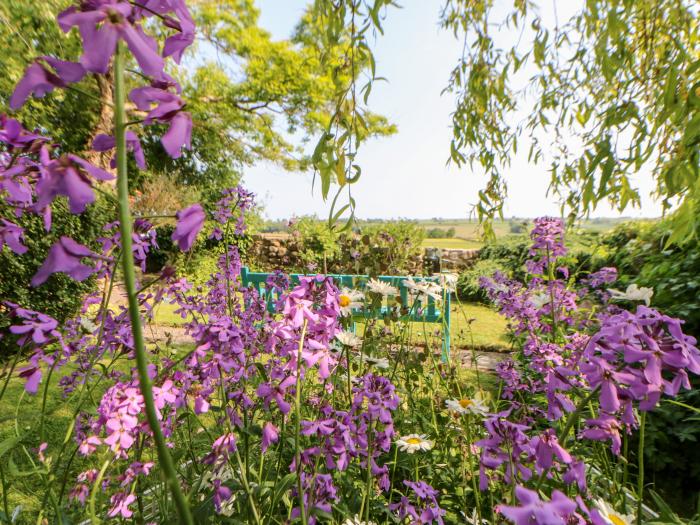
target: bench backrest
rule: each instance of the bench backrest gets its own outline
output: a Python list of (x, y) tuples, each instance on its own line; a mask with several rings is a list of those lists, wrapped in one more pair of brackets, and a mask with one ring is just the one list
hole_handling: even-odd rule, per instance
[[(410, 314), (406, 316), (407, 320), (432, 323), (440, 323), (444, 321), (444, 312), (449, 312), (450, 301), (449, 294), (446, 294), (445, 303), (441, 309), (433, 298), (428, 298), (427, 304), (419, 304), (420, 307), (412, 308)], [(251, 272), (247, 267), (243, 267), (241, 271), (242, 286), (247, 287), (251, 286), (267, 301), (269, 311), (274, 311), (274, 306), (277, 299), (273, 291), (266, 286), (266, 282), (272, 273), (263, 272)], [(370, 278), (364, 275), (344, 275), (336, 274), (330, 275), (338, 286), (363, 291), (365, 282)], [(403, 284), (407, 277), (399, 276), (379, 276), (377, 280), (390, 284), (398, 289), (402, 304), (410, 306), (409, 297), (409, 289)], [(293, 285), (299, 284), (299, 277), (315, 274), (288, 274)], [(411, 277), (416, 282), (426, 281), (437, 282), (437, 277)], [(359, 311), (353, 316), (359, 318), (368, 318), (369, 312)], [(388, 308), (384, 307), (372, 314), (376, 317), (380, 316), (387, 312)]]

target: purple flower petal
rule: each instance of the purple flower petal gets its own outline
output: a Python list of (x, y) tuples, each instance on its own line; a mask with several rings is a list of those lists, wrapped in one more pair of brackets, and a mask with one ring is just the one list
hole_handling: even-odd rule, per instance
[(108, 71), (111, 58), (115, 52), (119, 34), (117, 28), (110, 24), (103, 24), (98, 30), (95, 26), (85, 25), (81, 27), (81, 34), (83, 38), (84, 46), (84, 52), (81, 58), (81, 63), (87, 70), (95, 73), (104, 74)]
[(203, 209), (200, 204), (195, 204), (177, 213), (177, 223), (176, 228), (172, 235), (172, 240), (177, 243), (182, 251), (188, 251), (192, 246), (197, 235), (202, 228), (206, 217)]
[(130, 50), (133, 54), (142, 70), (147, 76), (153, 76), (163, 70), (164, 64), (162, 57), (158, 54), (156, 42), (144, 33), (140, 26), (134, 26), (127, 23), (122, 24), (120, 33), (122, 37), (126, 42)]
[(191, 142), (192, 122), (190, 114), (186, 112), (178, 112), (171, 121), (170, 127), (161, 139), (161, 143), (168, 154), (173, 158), (179, 158), (181, 155), (181, 148), (191, 149)]
[(32, 279), (31, 283), (33, 287), (37, 287), (46, 281), (51, 274), (59, 272), (65, 273), (69, 275), (74, 279), (78, 281), (84, 280), (92, 274), (96, 272), (97, 268), (85, 265), (80, 261), (86, 257), (96, 259), (100, 257), (84, 246), (76, 242), (71, 238), (63, 236), (59, 241), (50, 248), (47, 258)]

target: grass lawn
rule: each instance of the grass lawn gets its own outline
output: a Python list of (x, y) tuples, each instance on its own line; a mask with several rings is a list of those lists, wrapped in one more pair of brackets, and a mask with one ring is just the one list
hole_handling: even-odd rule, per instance
[[(506, 320), (492, 309), (485, 305), (474, 303), (461, 303), (453, 302), (451, 316), (451, 338), (453, 347), (468, 348), (474, 347), (481, 350), (492, 350), (496, 351), (508, 349), (510, 345), (507, 337)], [(179, 315), (175, 314), (176, 306), (165, 303), (158, 306), (155, 310), (155, 324), (163, 326), (178, 326), (185, 322)], [(422, 323), (414, 323), (414, 333), (420, 333), (423, 328)], [(438, 325), (425, 325), (430, 329)]]
[(180, 306), (165, 302), (164, 302), (157, 305), (154, 309), (154, 324), (158, 325), (171, 327), (183, 325), (188, 320), (183, 318), (175, 312)]
[(488, 306), (476, 303), (459, 303), (453, 302), (451, 314), (451, 335), (452, 345), (456, 347), (467, 348), (475, 347), (475, 349), (501, 351), (511, 348), (507, 335), (507, 322), (504, 318)]

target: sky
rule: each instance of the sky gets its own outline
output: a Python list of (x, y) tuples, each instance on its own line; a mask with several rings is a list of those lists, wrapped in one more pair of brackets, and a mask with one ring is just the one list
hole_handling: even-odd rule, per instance
[[(403, 0), (401, 9), (390, 9), (384, 25), (385, 34), (378, 36), (373, 46), (379, 76), (387, 77), (388, 81), (375, 83), (369, 100), (370, 110), (384, 115), (399, 128), (395, 135), (370, 140), (362, 146), (357, 159), (362, 168), (362, 177), (353, 187), (357, 217), (393, 219), (467, 218), (485, 179), (475, 166), (474, 173), (467, 167), (446, 166), (452, 134), (450, 114), (456, 105), (453, 96), (441, 93), (448, 81), (450, 73), (461, 55), (461, 43), (437, 24), (442, 0)], [(267, 161), (248, 168), (244, 174), (244, 184), (257, 194), (269, 219), (278, 219), (311, 214), (327, 217), (331, 203), (324, 202), (317, 188), (312, 192), (312, 173), (291, 173)], [(519, 156), (505, 172), (509, 187), (509, 195), (504, 211), (507, 217), (530, 217), (542, 215), (560, 215), (559, 203), (547, 193), (549, 175), (544, 164), (528, 165), (527, 159)], [(260, 24), (277, 39), (287, 38), (300, 17), (306, 0), (255, 0), (261, 11)], [(642, 208), (625, 210), (624, 216), (651, 217), (660, 215), (660, 205), (649, 198), (653, 184), (649, 176), (634, 180), (641, 188)], [(618, 213), (601, 204), (592, 215), (596, 217), (618, 217)]]

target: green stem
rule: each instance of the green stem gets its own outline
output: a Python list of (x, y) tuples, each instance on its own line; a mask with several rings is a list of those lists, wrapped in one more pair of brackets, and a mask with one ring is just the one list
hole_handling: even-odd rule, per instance
[(96, 515), (95, 505), (98, 493), (101, 493), (102, 480), (107, 469), (112, 462), (112, 460), (108, 459), (103, 464), (96, 478), (91, 491), (89, 501), (89, 510), (91, 519), (91, 523), (95, 524), (100, 523), (100, 519)]
[(4, 394), (11, 379), (12, 375), (22, 353), (20, 347), (16, 353), (13, 361), (7, 374), (1, 391), (0, 392), (0, 401), (4, 396)]
[(154, 401), (152, 387), (148, 372), (148, 365), (139, 309), (132, 246), (132, 219), (129, 207), (129, 197), (127, 163), (124, 64), (123, 44), (119, 42), (114, 59), (114, 88), (115, 129), (117, 164), (117, 182), (120, 228), (123, 255), (122, 259), (125, 289), (126, 289), (141, 393), (143, 397), (146, 417), (153, 436), (162, 470), (173, 496), (181, 522), (189, 525), (195, 525), (186, 499), (181, 491), (175, 467), (159, 423)]
[(0, 462), (0, 481), (2, 485), (3, 502), (3, 507), (5, 516), (9, 523), (10, 517), (8, 499), (8, 495), (7, 486), (6, 482), (3, 468)]
[(300, 510), (303, 525), (308, 525), (308, 520), (306, 514), (304, 503), (303, 484), (301, 475), (302, 471), (300, 442), (301, 424), (301, 367), (302, 353), (307, 327), (307, 320), (304, 321), (299, 342), (297, 355), (295, 405), (296, 420), (295, 439), (295, 458), (297, 474), (297, 488), (299, 500)]
[(638, 468), (637, 491), (637, 525), (642, 525), (643, 494), (644, 484), (644, 457), (645, 435), (646, 412), (642, 411), (640, 418), (640, 428), (638, 448)]

